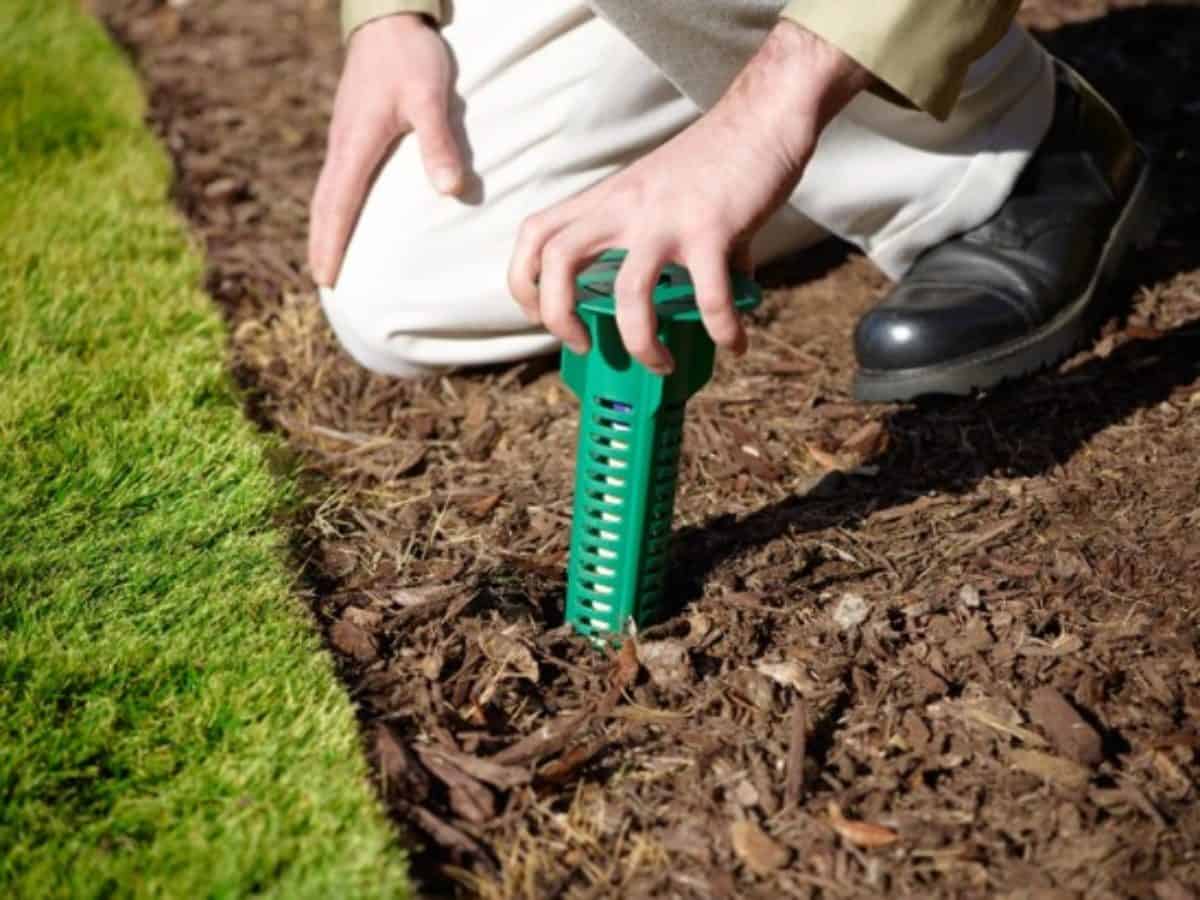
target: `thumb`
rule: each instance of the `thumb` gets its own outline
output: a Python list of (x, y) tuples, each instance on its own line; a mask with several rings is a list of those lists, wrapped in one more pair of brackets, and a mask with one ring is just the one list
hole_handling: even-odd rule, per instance
[(427, 104), (419, 112), (415, 111), (411, 119), (419, 146), (424, 167), (430, 182), (440, 194), (457, 196), (463, 192), (465, 185), (465, 169), (462, 150), (457, 136), (451, 124), (447, 102)]

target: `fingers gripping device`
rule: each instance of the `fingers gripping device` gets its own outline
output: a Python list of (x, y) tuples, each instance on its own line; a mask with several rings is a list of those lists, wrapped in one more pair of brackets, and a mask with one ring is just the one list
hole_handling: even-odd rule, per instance
[[(669, 542), (687, 401), (711, 379), (716, 349), (701, 320), (691, 279), (684, 268), (672, 265), (663, 269), (653, 294), (659, 337), (674, 357), (676, 368), (669, 376), (656, 375), (628, 355), (617, 328), (613, 287), (624, 253), (611, 250), (577, 278), (576, 310), (591, 336), (591, 350), (581, 356), (563, 347), (562, 377), (581, 402), (567, 592), (566, 617), (577, 632), (601, 643), (664, 617)], [(743, 312), (761, 301), (761, 289), (748, 277), (734, 272), (731, 277), (736, 308)]]

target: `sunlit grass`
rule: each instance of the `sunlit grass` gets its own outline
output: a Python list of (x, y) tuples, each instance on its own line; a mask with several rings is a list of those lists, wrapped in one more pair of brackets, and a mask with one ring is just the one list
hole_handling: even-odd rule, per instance
[(264, 441), (242, 417), (222, 365), (224, 335), (216, 313), (199, 290), (201, 262), (168, 204), (168, 162), (142, 124), (142, 97), (124, 58), (72, 0), (6, 0), (0, 4), (0, 711), (0, 896), (229, 896), (259, 892), (282, 897), (398, 896), (406, 893), (404, 858), (368, 787), (352, 712), (290, 582), (279, 518), (289, 499), (287, 481), (267, 470)]

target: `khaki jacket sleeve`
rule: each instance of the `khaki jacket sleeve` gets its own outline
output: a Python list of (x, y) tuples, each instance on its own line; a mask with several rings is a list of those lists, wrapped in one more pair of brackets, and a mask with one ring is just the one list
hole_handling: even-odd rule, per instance
[(379, 18), (402, 13), (414, 13), (428, 16), (439, 24), (445, 24), (449, 18), (449, 0), (341, 0), (341, 21), (343, 38), (347, 41), (356, 29), (369, 22)]
[(839, 2), (832, 0), (790, 0), (781, 13), (842, 50), (903, 98), (940, 119), (945, 119), (956, 104), (968, 67), (1002, 38), (1020, 7), (1020, 0), (875, 0), (871, 3)]

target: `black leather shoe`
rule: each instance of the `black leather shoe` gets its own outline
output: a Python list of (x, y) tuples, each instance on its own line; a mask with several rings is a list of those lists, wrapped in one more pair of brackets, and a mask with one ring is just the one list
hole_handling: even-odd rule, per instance
[(860, 369), (854, 384), (855, 397), (866, 402), (905, 401), (933, 395), (966, 395), (1061, 362), (1092, 337), (1105, 318), (1106, 290), (1130, 244), (1149, 246), (1156, 230), (1156, 205), (1151, 196), (1149, 163), (1116, 113), (1076, 73), (1058, 63), (1056, 105), (1051, 129), (997, 215), (977, 228), (927, 250), (887, 297), (859, 322), (854, 340)]

